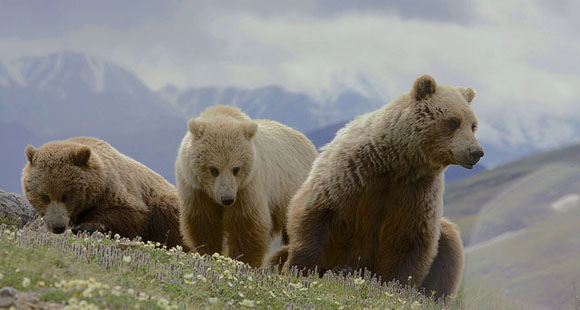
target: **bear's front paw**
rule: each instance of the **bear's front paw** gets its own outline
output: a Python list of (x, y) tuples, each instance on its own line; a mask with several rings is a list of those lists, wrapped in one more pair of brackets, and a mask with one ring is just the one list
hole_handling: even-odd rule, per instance
[(101, 231), (100, 227), (97, 225), (89, 223), (83, 223), (76, 226), (72, 227), (71, 231), (72, 229), (73, 234), (77, 234), (79, 233), (86, 232), (90, 234), (95, 233), (93, 232)]
[(339, 266), (335, 266), (331, 269), (330, 270), (333, 274), (341, 276), (346, 276), (349, 274), (354, 274), (354, 268), (353, 268), (350, 266), (345, 265), (341, 265)]

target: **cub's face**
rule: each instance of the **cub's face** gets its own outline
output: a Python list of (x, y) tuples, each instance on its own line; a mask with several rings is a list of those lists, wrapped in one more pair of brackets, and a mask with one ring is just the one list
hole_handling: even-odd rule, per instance
[(423, 92), (416, 90), (412, 95), (423, 97), (415, 101), (414, 116), (417, 121), (417, 130), (421, 133), (424, 152), (433, 163), (440, 166), (458, 165), (471, 170), (484, 154), (483, 149), (477, 140), (475, 135), (478, 125), (477, 119), (470, 105), (476, 93), (470, 88), (466, 88), (440, 85), (435, 85), (435, 81), (430, 77), (423, 81), (417, 80), (414, 87), (421, 87), (428, 89)]
[(92, 195), (92, 189), (86, 186), (94, 181), (96, 171), (89, 166), (89, 160), (91, 153), (88, 147), (72, 146), (57, 142), (52, 142), (38, 149), (31, 146), (26, 147), (26, 154), (28, 162), (23, 171), (22, 178), (23, 191), (31, 204), (43, 218), (49, 231), (60, 234), (73, 225), (77, 217), (82, 211), (86, 204), (86, 199)]
[(192, 162), (190, 166), (202, 189), (220, 205), (226, 207), (235, 205), (238, 191), (245, 183), (252, 171), (254, 163), (254, 147), (252, 142), (258, 126), (252, 122), (237, 122), (225, 124), (216, 124), (193, 120), (189, 124), (192, 140), (193, 151), (191, 155)]

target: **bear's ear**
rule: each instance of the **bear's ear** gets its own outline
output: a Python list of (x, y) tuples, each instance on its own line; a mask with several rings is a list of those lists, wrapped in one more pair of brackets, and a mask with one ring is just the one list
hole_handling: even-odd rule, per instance
[(436, 84), (435, 79), (428, 75), (423, 75), (417, 79), (414, 83), (411, 93), (412, 97), (417, 101), (419, 101), (427, 97), (432, 94), (436, 91)]
[(37, 150), (31, 145), (28, 145), (25, 150), (25, 153), (28, 160), (31, 165), (34, 163), (36, 152), (37, 154)]
[(83, 167), (87, 166), (89, 159), (91, 155), (91, 151), (89, 147), (83, 146), (78, 149), (74, 151), (73, 150), (72, 157), (73, 161), (76, 166)]
[(199, 138), (203, 136), (205, 129), (205, 124), (201, 122), (194, 119), (190, 119), (188, 122), (188, 128), (191, 133), (197, 138)]
[(244, 133), (246, 138), (249, 140), (251, 140), (255, 135), (257, 131), (258, 127), (256, 123), (254, 122), (244, 122), (242, 126), (243, 126)]
[(464, 96), (468, 103), (472, 103), (471, 102), (474, 98), (476, 94), (476, 92), (471, 88), (463, 88), (463, 87), (459, 89), (462, 95)]

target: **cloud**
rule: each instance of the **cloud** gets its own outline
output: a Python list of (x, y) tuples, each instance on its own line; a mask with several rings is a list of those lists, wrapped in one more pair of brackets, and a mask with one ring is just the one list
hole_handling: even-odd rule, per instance
[[(576, 59), (580, 52), (580, 23), (574, 13), (580, 8), (576, 1), (564, 0), (554, 2), (514, 0), (438, 1), (434, 2), (364, 1), (355, 3), (346, 1), (247, 2), (171, 1), (169, 6), (156, 12), (158, 1), (145, 1), (139, 9), (131, 2), (105, 3), (103, 7), (96, 8), (83, 2), (77, 6), (61, 0), (36, 24), (34, 17), (43, 13), (37, 5), (18, 9), (32, 25), (0, 19), (0, 57), (14, 57), (22, 55), (40, 55), (63, 49), (82, 51), (120, 64), (133, 70), (152, 88), (158, 89), (169, 83), (182, 87), (207, 85), (249, 87), (278, 84), (295, 91), (304, 91), (319, 97), (336, 96), (339, 92), (350, 89), (387, 101), (409, 89), (414, 79), (421, 74), (430, 73), (441, 83), (474, 87), (478, 92), (474, 106), (482, 122), (479, 136), (497, 144), (516, 146), (532, 142), (538, 147), (549, 147), (580, 139), (578, 129), (571, 124), (580, 117), (577, 98), (580, 81), (580, 63)], [(40, 31), (41, 24), (54, 25), (53, 30)]]

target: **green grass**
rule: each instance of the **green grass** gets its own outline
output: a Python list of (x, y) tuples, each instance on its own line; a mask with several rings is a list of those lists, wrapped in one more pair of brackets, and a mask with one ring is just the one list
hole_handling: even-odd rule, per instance
[(74, 236), (68, 232), (61, 235), (50, 234), (40, 225), (32, 225), (20, 230), (0, 225), (0, 287), (11, 286), (23, 293), (32, 295), (44, 301), (65, 305), (70, 309), (81, 309), (80, 302), (86, 310), (88, 304), (99, 308), (118, 309), (199, 309), (245, 308), (284, 309), (443, 309), (462, 309), (463, 303), (455, 299), (437, 302), (408, 287), (404, 288), (394, 284), (382, 284), (368, 274), (343, 276), (325, 275), (322, 279), (315, 275), (303, 276), (294, 270), (283, 274), (267, 268), (254, 269), (240, 262), (218, 255), (212, 257), (184, 253), (177, 249), (166, 250), (143, 244), (127, 246), (127, 240), (110, 239), (102, 235), (86, 236)]

